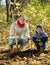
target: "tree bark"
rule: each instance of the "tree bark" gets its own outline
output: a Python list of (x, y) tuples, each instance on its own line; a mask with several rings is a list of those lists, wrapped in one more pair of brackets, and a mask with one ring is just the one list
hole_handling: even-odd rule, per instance
[(9, 20), (9, 5), (8, 0), (6, 0), (6, 4), (7, 16), (7, 23)]
[(0, 7), (1, 5), (1, 0), (0, 1)]

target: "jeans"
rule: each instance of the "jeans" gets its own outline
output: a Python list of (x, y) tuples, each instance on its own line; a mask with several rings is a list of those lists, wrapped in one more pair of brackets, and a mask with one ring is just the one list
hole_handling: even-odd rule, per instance
[(20, 46), (23, 47), (28, 43), (28, 40), (24, 38), (22, 40), (21, 38), (18, 42), (18, 44), (22, 45)]
[[(18, 44), (20, 44), (20, 47), (24, 47), (28, 42), (28, 40), (24, 38), (23, 39), (19, 39), (17, 43)], [(9, 49), (10, 48), (12, 48), (14, 44), (15, 46), (16, 44), (16, 42), (14, 38), (12, 38), (8, 40)]]
[(8, 42), (9, 48), (12, 48), (14, 44), (15, 46), (16, 44), (16, 42), (14, 38), (10, 38), (9, 40), (8, 38)]
[[(35, 44), (38, 50), (40, 50), (40, 46), (38, 42), (35, 42)], [(42, 42), (42, 48), (45, 49), (46, 47), (46, 42)]]

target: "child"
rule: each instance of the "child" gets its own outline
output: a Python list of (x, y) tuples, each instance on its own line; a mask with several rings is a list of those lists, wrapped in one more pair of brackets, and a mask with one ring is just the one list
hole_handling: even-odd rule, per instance
[(12, 48), (14, 44), (15, 45), (20, 44), (21, 47), (25, 46), (28, 42), (28, 38), (30, 37), (28, 24), (26, 23), (25, 16), (24, 15), (20, 15), (18, 20), (17, 21), (12, 23), (11, 25), (10, 32), (10, 36), (8, 42), (9, 47)]
[(46, 47), (46, 43), (48, 40), (48, 36), (45, 32), (43, 26), (39, 24), (38, 26), (37, 24), (36, 31), (36, 32), (33, 37), (33, 40), (36, 46), (38, 51), (40, 50), (40, 46), (39, 43), (42, 43), (42, 47), (44, 51)]

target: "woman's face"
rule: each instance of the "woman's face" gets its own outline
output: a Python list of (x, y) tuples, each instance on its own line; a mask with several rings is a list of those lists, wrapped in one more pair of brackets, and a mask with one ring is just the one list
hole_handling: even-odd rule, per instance
[(41, 28), (37, 28), (37, 32), (40, 33), (42, 32), (42, 29)]
[(25, 18), (24, 17), (20, 17), (20, 23), (23, 24), (24, 24), (25, 20)]

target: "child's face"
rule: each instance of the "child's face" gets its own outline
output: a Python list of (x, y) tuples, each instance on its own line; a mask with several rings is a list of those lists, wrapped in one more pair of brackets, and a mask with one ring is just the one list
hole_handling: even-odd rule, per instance
[(24, 24), (25, 20), (25, 18), (24, 17), (20, 17), (20, 23), (23, 24)]
[(37, 28), (37, 32), (40, 33), (42, 32), (42, 29), (41, 28)]

